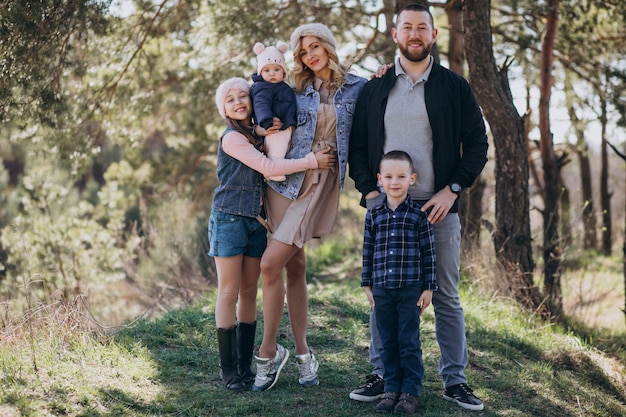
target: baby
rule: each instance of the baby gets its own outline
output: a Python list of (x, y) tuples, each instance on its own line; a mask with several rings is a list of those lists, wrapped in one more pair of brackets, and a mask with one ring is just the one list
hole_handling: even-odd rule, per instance
[[(282, 123), (281, 130), (266, 136), (265, 143), (266, 154), (271, 158), (284, 158), (289, 148), (292, 132), (296, 125), (296, 99), (295, 94), (291, 88), (285, 81), (287, 77), (284, 54), (289, 46), (284, 42), (278, 42), (276, 46), (265, 47), (262, 43), (255, 43), (253, 50), (257, 55), (257, 73), (252, 75), (253, 84), (250, 89), (256, 123), (265, 129), (272, 126), (274, 117), (279, 118)], [(284, 181), (286, 176), (275, 176), (267, 178), (274, 181)]]

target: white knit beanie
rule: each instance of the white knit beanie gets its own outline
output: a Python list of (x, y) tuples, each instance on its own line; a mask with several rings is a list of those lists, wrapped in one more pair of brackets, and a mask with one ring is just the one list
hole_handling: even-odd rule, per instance
[(227, 80), (220, 84), (216, 91), (215, 98), (216, 105), (220, 114), (222, 118), (226, 118), (225, 111), (225, 100), (227, 95), (230, 90), (240, 90), (249, 93), (250, 86), (246, 80), (242, 78), (238, 77), (234, 77)]
[(286, 42), (279, 41), (275, 46), (270, 46), (266, 47), (261, 43), (258, 42), (254, 45), (253, 50), (257, 56), (257, 74), (261, 74), (262, 69), (267, 65), (272, 64), (276, 64), (281, 66), (286, 76), (287, 70), (285, 64), (284, 52), (286, 52), (289, 46)]
[(307, 36), (314, 36), (319, 38), (332, 45), (333, 48), (336, 48), (336, 41), (333, 35), (327, 26), (319, 23), (312, 23), (299, 26), (293, 32), (291, 36), (291, 47), (295, 52), (296, 44), (300, 38)]

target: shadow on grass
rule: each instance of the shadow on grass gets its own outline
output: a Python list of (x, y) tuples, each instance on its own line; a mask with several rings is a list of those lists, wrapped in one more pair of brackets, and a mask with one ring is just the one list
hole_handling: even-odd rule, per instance
[(513, 409), (534, 416), (556, 417), (580, 415), (591, 416), (626, 416), (626, 393), (611, 380), (597, 362), (591, 359), (587, 350), (573, 350), (569, 348), (547, 350), (512, 333), (491, 331), (477, 323), (473, 323), (473, 331), (468, 336), (468, 344), (470, 348), (470, 363), (468, 371), (474, 384), (489, 395), (487, 404), (491, 403), (500, 411), (499, 415), (509, 415)]
[[(293, 361), (293, 341), (285, 312), (279, 333), (279, 342), (289, 349), (292, 355), (276, 386), (265, 393), (246, 392), (235, 394), (224, 390), (219, 376), (217, 347), (213, 314), (201, 306), (171, 311), (159, 319), (142, 321), (118, 334), (114, 341), (132, 351), (138, 346), (147, 349), (158, 371), (158, 383), (163, 391), (149, 402), (118, 391), (101, 391), (101, 400), (106, 412), (91, 411), (82, 415), (105, 416), (210, 416), (215, 417), (238, 416), (278, 416), (285, 417), (378, 415), (374, 409), (375, 403), (358, 403), (347, 398), (350, 390), (360, 385), (371, 370), (368, 360), (369, 331), (367, 310), (362, 303), (356, 303), (340, 290), (335, 295), (327, 296), (312, 294), (308, 340), (320, 361), (319, 375), (321, 383), (318, 387), (305, 389), (298, 384), (296, 367)], [(470, 413), (442, 399), (442, 379), (437, 373), (439, 350), (435, 340), (432, 311), (424, 314), (422, 336), (426, 375), (418, 416), (555, 416), (581, 415), (602, 417), (626, 416), (626, 396), (586, 354), (565, 350), (561, 352), (547, 352), (535, 343), (506, 331), (493, 331), (475, 319), (468, 318), (468, 344), (470, 348), (470, 363), (466, 371), (471, 385), (486, 404), (484, 412)], [(259, 319), (256, 344), (260, 345), (263, 323)]]

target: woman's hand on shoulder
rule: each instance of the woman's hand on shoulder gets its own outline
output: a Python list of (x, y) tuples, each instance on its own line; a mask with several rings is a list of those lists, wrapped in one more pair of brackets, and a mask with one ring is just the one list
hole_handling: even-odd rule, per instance
[(391, 69), (394, 65), (395, 64), (392, 63), (388, 64), (384, 64), (379, 66), (375, 74), (374, 74), (369, 78), (372, 79), (377, 78), (381, 78), (385, 75), (387, 71)]
[(318, 164), (318, 169), (328, 169), (335, 166), (337, 159), (336, 154), (331, 147), (327, 147), (327, 148), (314, 153)]

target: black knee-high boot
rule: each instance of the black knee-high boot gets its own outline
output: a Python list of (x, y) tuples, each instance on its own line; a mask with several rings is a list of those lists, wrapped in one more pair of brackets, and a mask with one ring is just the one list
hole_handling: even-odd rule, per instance
[(240, 376), (238, 369), (238, 348), (236, 327), (232, 326), (231, 328), (227, 329), (218, 328), (217, 331), (220, 362), (220, 375), (224, 383), (225, 388), (235, 391), (240, 391), (246, 388)]
[(256, 326), (256, 322), (251, 323), (239, 323), (237, 328), (238, 344), (238, 370), (241, 378), (246, 385), (253, 385), (255, 378), (255, 376), (251, 369), (255, 338)]

